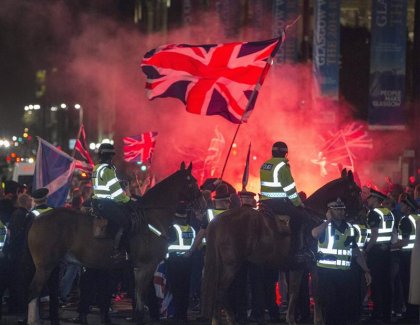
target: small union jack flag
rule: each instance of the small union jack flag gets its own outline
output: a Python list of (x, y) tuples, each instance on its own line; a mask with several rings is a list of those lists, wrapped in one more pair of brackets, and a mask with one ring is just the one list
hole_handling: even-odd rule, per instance
[[(74, 151), (75, 158), (79, 158), (81, 159), (76, 159), (76, 168), (83, 170), (87, 172), (92, 172), (94, 165), (93, 161), (89, 153), (86, 139), (86, 135), (85, 130), (83, 125), (81, 125), (79, 131), (78, 139), (76, 141)], [(79, 157), (76, 157), (76, 152)]]
[(130, 162), (143, 162), (141, 163), (151, 162), (151, 158), (153, 153), (158, 133), (156, 132), (146, 132), (140, 135), (129, 137), (123, 137), (124, 147), (124, 160)]
[(271, 65), (274, 57), (284, 38), (284, 33), (283, 37), (259, 42), (236, 42), (232, 43), (203, 45), (196, 46), (184, 44), (176, 44), (166, 45), (150, 51), (143, 58), (141, 65), (143, 71), (147, 77), (146, 87), (149, 99), (168, 97), (178, 98), (185, 104), (188, 112), (203, 115), (220, 115), (234, 123), (246, 122), (255, 104), (258, 92)]

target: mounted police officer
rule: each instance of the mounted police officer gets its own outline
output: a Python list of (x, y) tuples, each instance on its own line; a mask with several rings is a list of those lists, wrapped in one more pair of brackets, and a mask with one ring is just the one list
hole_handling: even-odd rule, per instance
[(394, 226), (394, 216), (390, 210), (382, 206), (382, 202), (387, 199), (386, 195), (374, 189), (370, 189), (370, 193), (367, 198), (367, 204), (369, 209), (368, 216), (368, 225), (370, 229), (370, 237), (365, 249), (369, 267), (372, 273), (372, 299), (374, 303), (372, 318), (367, 321), (374, 322), (389, 321), (391, 317), (391, 302), (390, 259), (391, 255), (390, 250), (392, 233)]
[(368, 286), (371, 280), (370, 273), (363, 256), (358, 248), (355, 238), (355, 234), (353, 226), (345, 221), (346, 211), (345, 204), (339, 198), (328, 203), (327, 220), (312, 230), (312, 237), (318, 240), (318, 258), (319, 294), (321, 301), (321, 306), (324, 311), (325, 325), (347, 324), (350, 316), (348, 308), (348, 298), (350, 290), (355, 290), (351, 286), (351, 274), (350, 270), (353, 256), (364, 272), (367, 284)]
[(114, 241), (114, 254), (110, 257), (117, 259), (125, 259), (125, 252), (120, 251), (119, 249), (121, 238), (129, 223), (127, 215), (131, 214), (136, 209), (134, 203), (121, 187), (119, 180), (116, 175), (116, 169), (112, 162), (115, 152), (114, 146), (108, 143), (102, 143), (98, 149), (99, 163), (94, 168), (92, 177), (93, 181), (93, 200), (92, 204), (95, 209), (99, 209), (100, 213), (113, 222), (118, 226)]
[(260, 200), (262, 208), (267, 207), (277, 214), (283, 214), (291, 216), (292, 240), (292, 248), (294, 251), (294, 256), (297, 261), (303, 261), (311, 255), (309, 251), (304, 247), (305, 243), (303, 237), (303, 226), (309, 217), (298, 194), (294, 180), (292, 176), (290, 166), (287, 158), (288, 154), (288, 148), (285, 142), (275, 142), (272, 147), (272, 158), (265, 162), (260, 168), (261, 194)]

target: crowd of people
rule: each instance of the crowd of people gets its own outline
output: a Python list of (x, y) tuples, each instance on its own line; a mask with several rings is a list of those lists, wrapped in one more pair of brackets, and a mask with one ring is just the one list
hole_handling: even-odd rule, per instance
[[(394, 184), (385, 189), (363, 186), (361, 194), (366, 212), (356, 216), (347, 214), (345, 203), (338, 196), (328, 201), (324, 220), (318, 224), (294, 227), (291, 255), (299, 263), (307, 263), (313, 266), (306, 268), (298, 308), (298, 320), (308, 320), (311, 316), (310, 291), (321, 312), (317, 317), (323, 324), (354, 324), (362, 322), (364, 306), (373, 301), (370, 317), (363, 320), (371, 324), (392, 322), (419, 323), (420, 281), (413, 275), (420, 274), (420, 246), (416, 229), (419, 225), (420, 184), (404, 187)], [(174, 216), (174, 224), (168, 237), (168, 255), (159, 266), (151, 283), (147, 302), (150, 319), (170, 318), (181, 325), (188, 321), (188, 310), (200, 310), (201, 281), (206, 247), (206, 229), (213, 220), (227, 210), (243, 206), (257, 208), (256, 194), (243, 189), (239, 192), (220, 179), (200, 187), (208, 206), (206, 210), (196, 210), (181, 200)], [(31, 269), (24, 263), (28, 253), (25, 238), (30, 221), (49, 211), (47, 189), (43, 188), (28, 193), (28, 188), (13, 181), (6, 181), (1, 196), (0, 209), (0, 295), (3, 309), (10, 314), (20, 314), (25, 317), (27, 299), (26, 292), (30, 279)], [(67, 255), (53, 273), (43, 296), (58, 296), (63, 307), (77, 291), (79, 316), (73, 322), (87, 324), (90, 307), (95, 303), (100, 307), (102, 323), (111, 323), (108, 314), (113, 296), (124, 290), (135, 304), (133, 271), (128, 262), (121, 271), (100, 270), (84, 267)], [(113, 259), (127, 259), (121, 238), (126, 226), (118, 214), (130, 213), (130, 203), (140, 200), (149, 183), (119, 181), (112, 163), (115, 152), (111, 145), (100, 148), (100, 161), (95, 167), (92, 180), (74, 180), (66, 207), (85, 212), (93, 206), (106, 204), (106, 209), (112, 211), (119, 229), (114, 240)], [(281, 309), (287, 305), (287, 271), (248, 263), (241, 268), (232, 284), (229, 297), (239, 323), (265, 320), (280, 322)], [(304, 225), (309, 213), (304, 208), (306, 195), (296, 189), (287, 157), (288, 149), (286, 143), (278, 142), (273, 145), (273, 156), (261, 168), (261, 182), (260, 205), (280, 214), (286, 214), (303, 221), (296, 224)], [(317, 242), (316, 252), (310, 252), (306, 243), (311, 241), (306, 236)], [(59, 324), (59, 315), (49, 314), (51, 324)], [(112, 197), (117, 207), (105, 201)]]

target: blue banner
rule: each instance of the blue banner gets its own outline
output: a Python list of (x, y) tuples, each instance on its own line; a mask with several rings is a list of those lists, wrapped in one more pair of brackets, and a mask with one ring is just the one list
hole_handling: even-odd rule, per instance
[[(287, 23), (291, 23), (298, 17), (299, 11), (299, 1), (275, 0), (273, 2), (273, 16), (272, 37), (275, 38), (280, 36)], [(276, 56), (275, 61), (277, 63), (295, 63), (298, 58), (298, 47), (297, 30), (297, 26), (293, 26), (287, 31), (285, 43), (281, 46)]]
[(313, 69), (316, 82), (317, 96), (322, 96), (329, 97), (333, 99), (338, 99), (339, 91), (339, 64), (340, 42), (340, 0), (316, 0), (314, 7), (314, 15), (315, 21), (313, 43)]
[(371, 129), (403, 129), (405, 121), (404, 108), (405, 94), (406, 62), (406, 46), (407, 38), (406, 34), (407, 24), (407, 0), (373, 0), (372, 7), (371, 46), (370, 69), (369, 123)]

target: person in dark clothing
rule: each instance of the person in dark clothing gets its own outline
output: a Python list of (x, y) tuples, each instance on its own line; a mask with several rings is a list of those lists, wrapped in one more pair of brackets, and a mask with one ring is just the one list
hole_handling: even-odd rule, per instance
[(16, 208), (16, 202), (18, 193), (19, 185), (17, 182), (9, 180), (5, 182), (4, 194), (4, 198), (0, 201), (0, 220), (1, 220), (3, 224), (8, 225), (9, 222), (12, 214)]
[(82, 324), (88, 324), (87, 316), (90, 312), (90, 308), (94, 303), (96, 297), (96, 303), (99, 305), (101, 317), (101, 324), (111, 324), (111, 320), (109, 316), (109, 310), (111, 306), (111, 301), (113, 290), (115, 286), (114, 275), (111, 270), (105, 270), (89, 268), (83, 268), (80, 281), (80, 298), (78, 310), (80, 316), (72, 321)]
[[(7, 288), (11, 292), (11, 296), (8, 302), (8, 313), (16, 313), (16, 298), (15, 293), (11, 287), (11, 280), (13, 277), (11, 260), (10, 259), (10, 250), (9, 231), (8, 229), (10, 220), (13, 213), (16, 209), (16, 203), (18, 188), (18, 183), (11, 181), (5, 181), (4, 198), (0, 202), (0, 302), (2, 303), (2, 298), (5, 291)], [(3, 311), (1, 310), (2, 304), (0, 305), (0, 319)]]
[(26, 307), (25, 290), (24, 282), (23, 280), (25, 275), (23, 271), (24, 270), (22, 257), (23, 257), (25, 253), (26, 231), (28, 225), (30, 221), (29, 212), (31, 210), (33, 202), (31, 197), (26, 194), (20, 194), (17, 201), (18, 208), (13, 213), (10, 220), (8, 229), (9, 231), (9, 244), (8, 251), (11, 268), (10, 287), (9, 286), (10, 296), (12, 299), (11, 303), (14, 307), (13, 310), (20, 313), (24, 312)]

